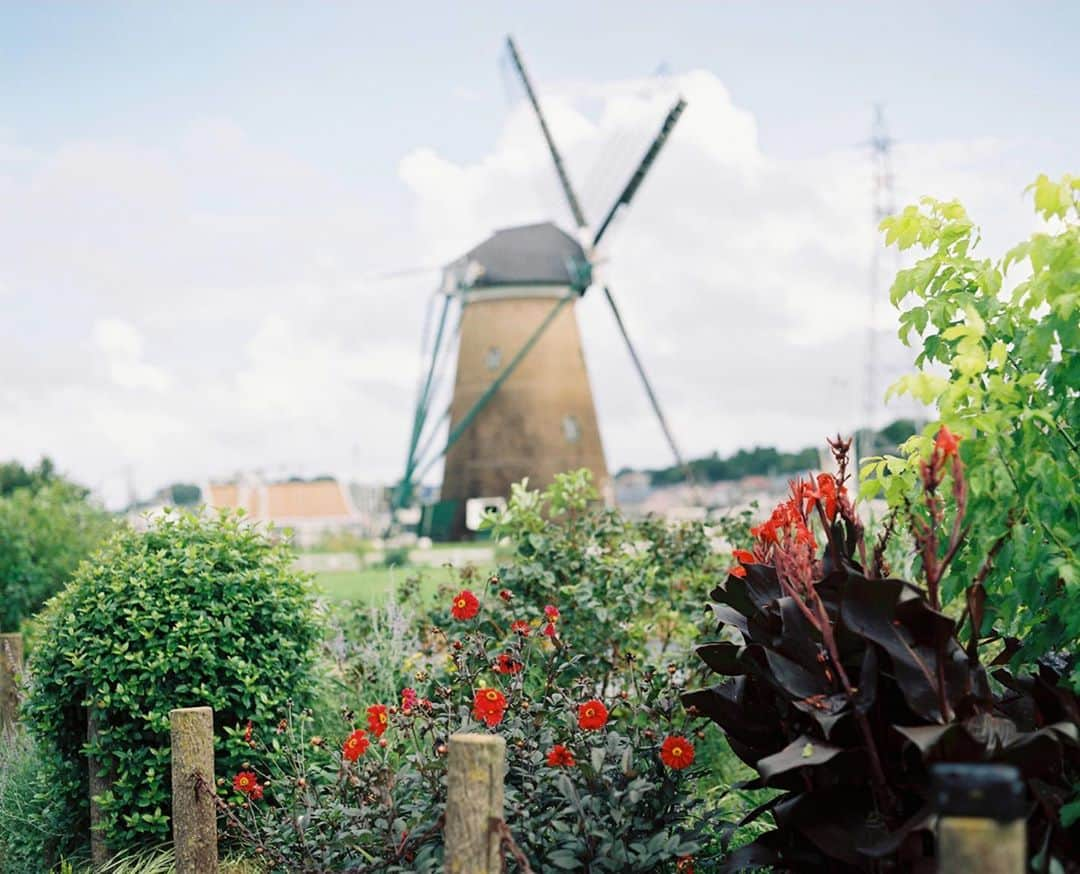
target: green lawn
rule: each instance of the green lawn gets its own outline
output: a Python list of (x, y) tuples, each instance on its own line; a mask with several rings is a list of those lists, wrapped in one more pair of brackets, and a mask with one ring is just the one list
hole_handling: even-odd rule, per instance
[(452, 582), (447, 568), (388, 568), (378, 567), (354, 571), (332, 571), (315, 573), (315, 581), (322, 593), (332, 600), (371, 603), (381, 600), (410, 577), (419, 574), (422, 578), (422, 591), (426, 594), (434, 594), (439, 586)]

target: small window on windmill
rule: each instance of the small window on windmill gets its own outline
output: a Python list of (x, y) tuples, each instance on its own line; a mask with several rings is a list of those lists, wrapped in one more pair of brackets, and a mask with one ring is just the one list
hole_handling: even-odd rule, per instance
[(562, 427), (564, 436), (567, 442), (573, 444), (578, 442), (581, 436), (581, 427), (579, 422), (575, 416), (571, 415), (566, 415), (562, 421)]
[(501, 349), (493, 346), (489, 348), (485, 356), (485, 365), (489, 371), (495, 371), (500, 368), (502, 361)]

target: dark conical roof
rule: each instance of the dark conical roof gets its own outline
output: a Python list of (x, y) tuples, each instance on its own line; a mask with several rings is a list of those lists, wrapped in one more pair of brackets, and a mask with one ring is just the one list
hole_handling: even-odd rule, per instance
[(476, 288), (506, 285), (568, 285), (583, 291), (588, 273), (588, 262), (582, 246), (571, 236), (550, 222), (500, 229), (491, 237), (448, 266), (447, 272), (454, 286)]

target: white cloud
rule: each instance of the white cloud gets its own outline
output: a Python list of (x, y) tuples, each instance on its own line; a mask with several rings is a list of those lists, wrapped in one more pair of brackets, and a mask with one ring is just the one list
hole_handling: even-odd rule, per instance
[(94, 335), (96, 342), (107, 358), (110, 375), (114, 384), (126, 388), (145, 388), (158, 392), (166, 391), (171, 381), (163, 370), (143, 361), (144, 343), (143, 338), (131, 324), (118, 319), (101, 319), (94, 324)]
[[(250, 467), (310, 474), (330, 471), (389, 481), (404, 466), (422, 320), (436, 277), (420, 275), (376, 282), (372, 272), (448, 261), (498, 227), (554, 217), (566, 227), (568, 216), (534, 118), (524, 101), (511, 111), (489, 153), (458, 163), (428, 147), (403, 156), (398, 173), (412, 196), (413, 214), (402, 217), (328, 168), (258, 142), (229, 119), (199, 122), (170, 143), (74, 142), (44, 153), (0, 143), (0, 253), (6, 318), (0, 325), (0, 456), (49, 453), (74, 474), (103, 490), (133, 467), (140, 489)], [(712, 74), (699, 71), (669, 80), (665, 87), (639, 80), (544, 87), (545, 110), (590, 217), (597, 221), (623, 184), (679, 89), (690, 105), (633, 206), (612, 231), (604, 269), (682, 443), (693, 454), (763, 442), (802, 447), (858, 420), (862, 406), (868, 271), (872, 241), (869, 161), (852, 149), (782, 161), (761, 151), (754, 117)], [(1028, 166), (1022, 145), (975, 138), (968, 142), (904, 144), (895, 151), (900, 203), (926, 192), (962, 198), (997, 249), (1032, 226), (1019, 192), (1040, 168)], [(668, 454), (601, 296), (589, 293), (578, 308), (609, 464), (664, 464)], [(884, 301), (878, 308), (880, 389), (904, 367), (907, 355), (890, 339), (894, 317)]]

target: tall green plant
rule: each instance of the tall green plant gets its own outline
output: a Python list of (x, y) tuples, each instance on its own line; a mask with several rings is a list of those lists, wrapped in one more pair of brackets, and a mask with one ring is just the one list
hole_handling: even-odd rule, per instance
[[(81, 565), (71, 585), (46, 608), (42, 639), (30, 663), (31, 685), (23, 717), (38, 743), (49, 792), (65, 811), (70, 830), (61, 852), (77, 851), (87, 837), (87, 756), (91, 754), (113, 781), (111, 789), (100, 797), (105, 841), (114, 850), (159, 843), (169, 836), (169, 710), (179, 707), (212, 705), (219, 739), (217, 764), (223, 773), (238, 768), (249, 751), (238, 737), (249, 720), (256, 726), (272, 724), (289, 701), (303, 707), (311, 696), (313, 651), (320, 636), (306, 578), (292, 569), (292, 550), (269, 542), (260, 530), (229, 514), (211, 518), (183, 514), (161, 518), (146, 533), (123, 528), (89, 561)], [(87, 711), (94, 713), (98, 731), (96, 743), (87, 743)]]
[[(927, 198), (881, 223), (888, 243), (904, 249), (918, 247), (925, 253), (912, 267), (899, 271), (890, 298), (900, 311), (900, 340), (919, 349), (916, 373), (902, 378), (889, 392), (910, 395), (937, 408), (940, 419), (901, 446), (902, 455), (871, 459), (863, 470), (863, 497), (883, 492), (894, 509), (910, 504), (918, 481), (918, 463), (941, 424), (965, 437), (960, 449), (968, 472), (967, 538), (941, 583), (946, 601), (958, 598), (967, 581), (980, 574), (987, 554), (996, 556), (985, 568), (986, 611), (981, 632), (996, 630), (1011, 639), (1015, 666), (1051, 651), (1075, 651), (1080, 640), (1080, 178), (1065, 176), (1057, 183), (1041, 175), (1029, 189), (1046, 227), (998, 258), (976, 257), (980, 233), (960, 204)], [(1071, 675), (1072, 686), (1080, 688), (1079, 666)]]

